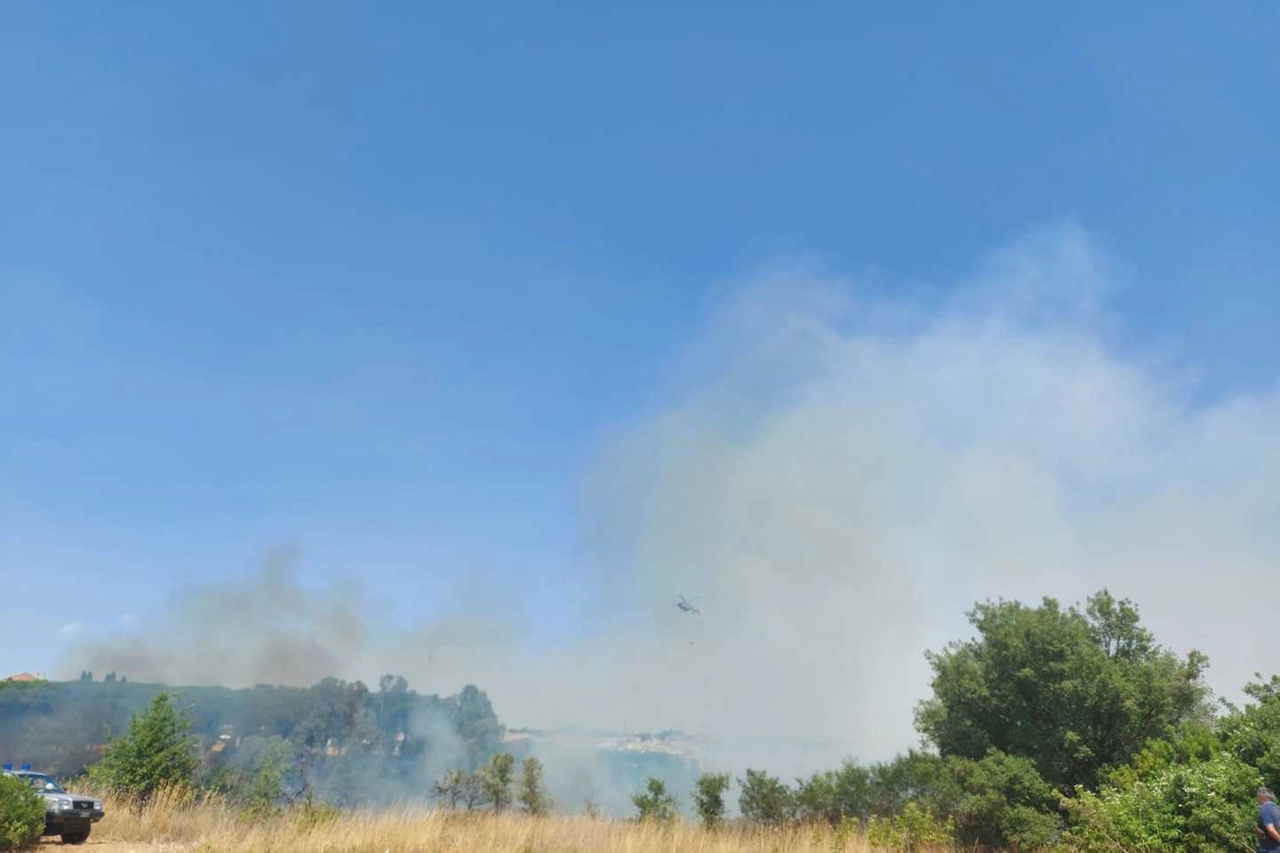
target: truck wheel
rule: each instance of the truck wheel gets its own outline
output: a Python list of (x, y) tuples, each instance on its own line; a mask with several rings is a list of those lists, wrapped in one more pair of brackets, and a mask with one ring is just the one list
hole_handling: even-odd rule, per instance
[(81, 831), (62, 833), (60, 838), (64, 844), (68, 844), (77, 845), (82, 844), (89, 838), (90, 831), (87, 829)]

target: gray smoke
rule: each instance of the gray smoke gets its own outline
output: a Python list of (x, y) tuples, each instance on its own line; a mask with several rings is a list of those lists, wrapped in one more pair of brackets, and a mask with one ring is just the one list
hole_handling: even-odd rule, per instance
[(102, 673), (115, 670), (136, 681), (188, 685), (251, 686), (255, 684), (310, 686), (327, 676), (348, 673), (363, 660), (371, 638), (366, 616), (361, 610), (357, 587), (347, 584), (319, 592), (310, 590), (298, 581), (299, 554), (289, 549), (270, 553), (259, 573), (246, 578), (234, 577), (176, 594), (162, 622), (104, 643), (84, 641), (73, 644), (63, 669), (68, 677), (83, 668)]

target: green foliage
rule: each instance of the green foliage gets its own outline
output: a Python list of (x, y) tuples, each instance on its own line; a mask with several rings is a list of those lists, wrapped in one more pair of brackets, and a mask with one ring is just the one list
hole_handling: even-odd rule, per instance
[(27, 782), (14, 777), (0, 775), (0, 851), (20, 849), (38, 841), (45, 824), (45, 812), (44, 801)]
[(696, 781), (693, 796), (695, 810), (706, 829), (714, 829), (722, 823), (726, 806), (724, 796), (730, 785), (730, 774), (717, 774), (708, 772), (701, 775)]
[[(1177, 728), (1165, 739), (1151, 739), (1129, 763), (1115, 768), (1108, 773), (1106, 780), (1112, 787), (1126, 789), (1143, 780), (1153, 778), (1161, 772), (1176, 765), (1207, 761), (1223, 749), (1224, 742), (1210, 726), (1200, 721), (1188, 721)], [(1229, 744), (1228, 751), (1257, 766), (1247, 752)]]
[(197, 765), (193, 741), (189, 735), (191, 724), (184, 714), (177, 709), (168, 693), (161, 692), (154, 698), (148, 710), (131, 718), (127, 734), (112, 742), (101, 762), (90, 769), (90, 779), (113, 792), (147, 800), (163, 785), (190, 785)]
[(738, 779), (741, 790), (739, 798), (739, 807), (743, 817), (754, 822), (772, 826), (780, 825), (792, 818), (795, 813), (795, 797), (792, 791), (777, 778), (769, 775), (763, 771), (748, 769), (746, 773), (746, 779)]
[(1234, 710), (1219, 723), (1218, 734), (1223, 744), (1230, 752), (1258, 769), (1269, 786), (1280, 785), (1280, 697), (1276, 692), (1277, 679), (1273, 678), (1270, 684), (1252, 683), (1244, 689), (1255, 701), (1242, 710)]
[(635, 820), (639, 822), (669, 823), (679, 818), (676, 796), (668, 793), (664, 781), (655, 777), (649, 777), (646, 781), (646, 793), (633, 795), (631, 799), (638, 812)]
[(885, 808), (886, 813), (897, 811), (899, 798), (916, 794), (906, 785), (901, 786), (909, 790), (897, 790), (901, 780), (896, 773), (906, 767), (900, 760), (893, 763), (893, 769), (888, 765), (879, 765), (873, 768), (863, 767), (851, 761), (845, 761), (839, 770), (816, 773), (807, 779), (798, 780), (793, 799), (795, 814), (802, 820), (812, 822), (823, 821), (836, 825), (845, 819), (864, 818), (872, 814), (878, 802), (893, 803)]
[(1048, 597), (1037, 609), (1006, 601), (980, 603), (968, 614), (979, 636), (928, 656), (934, 671), (933, 697), (917, 707), (917, 727), (944, 754), (980, 760), (991, 749), (1032, 759), (1047, 782), (1064, 791), (1076, 785), (1094, 788), (1107, 769), (1128, 762), (1145, 744), (1186, 720), (1206, 717), (1206, 689), (1202, 682), (1205, 658), (1195, 651), (1184, 659), (1159, 647), (1140, 625), (1136, 607), (1127, 600), (1117, 601), (1105, 590), (1089, 598), (1084, 613), (1073, 607), (1065, 610)]
[(1038, 850), (1047, 848), (1057, 840), (1062, 827), (1057, 810), (1057, 793), (1038, 773), (1033, 762), (1023, 757), (1009, 756), (994, 750), (981, 760), (954, 758), (947, 760), (947, 777), (954, 790), (938, 804), (938, 808), (954, 820), (956, 839), (966, 846), (979, 846), (987, 849)]
[(953, 845), (955, 841), (954, 823), (951, 818), (941, 818), (929, 806), (923, 806), (915, 801), (908, 801), (899, 813), (891, 817), (872, 817), (867, 823), (867, 839), (872, 847), (897, 851), (901, 853), (913, 853), (923, 849)]
[(546, 791), (543, 779), (544, 767), (537, 758), (530, 756), (522, 762), (522, 773), (519, 786), (518, 800), (526, 812), (531, 815), (538, 816), (546, 814), (551, 809), (551, 803)]
[(796, 817), (805, 822), (825, 822), (837, 825), (845, 814), (837, 804), (836, 793), (836, 772), (828, 771), (823, 773), (816, 773), (807, 779), (798, 780), (793, 796), (793, 809)]
[(1184, 850), (1193, 853), (1228, 850), (1252, 850), (1247, 842), (1256, 813), (1252, 794), (1261, 781), (1258, 771), (1224, 751), (1205, 761), (1170, 765), (1124, 789), (1105, 784), (1097, 794), (1079, 788), (1075, 797), (1062, 799), (1072, 821), (1067, 840), (1084, 853), (1116, 853), (1117, 849), (1134, 853), (1161, 853), (1168, 850)]
[(871, 813), (880, 816), (888, 816), (899, 813), (911, 800), (937, 801), (941, 797), (946, 777), (944, 760), (940, 756), (913, 750), (890, 761), (873, 766), (870, 770)]
[(481, 785), (485, 801), (491, 804), (495, 811), (503, 811), (512, 804), (512, 785), (514, 766), (514, 757), (508, 753), (499, 753), (492, 756), (490, 762), (481, 773)]

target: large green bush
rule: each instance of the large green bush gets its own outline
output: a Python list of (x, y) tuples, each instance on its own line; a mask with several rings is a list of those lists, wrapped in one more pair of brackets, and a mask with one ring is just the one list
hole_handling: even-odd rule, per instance
[(1061, 827), (1055, 791), (1040, 775), (1031, 759), (1007, 755), (993, 750), (980, 761), (958, 758), (948, 759), (946, 777), (953, 789), (938, 802), (940, 811), (955, 819), (957, 839), (966, 847), (978, 846), (985, 849), (1036, 850), (1048, 848), (1057, 840)]
[(0, 776), (0, 851), (15, 850), (38, 841), (45, 824), (45, 811), (43, 799), (23, 780), (9, 776)]
[(1255, 809), (1253, 794), (1262, 779), (1257, 770), (1225, 751), (1205, 761), (1170, 765), (1125, 787), (1103, 786), (1097, 794), (1080, 789), (1075, 796), (1063, 800), (1072, 820), (1068, 838), (1076, 848), (1090, 853), (1116, 853), (1117, 849), (1137, 853), (1161, 853), (1171, 850), (1206, 853), (1228, 850), (1252, 850)]
[(762, 771), (747, 769), (746, 778), (738, 780), (741, 790), (739, 798), (739, 808), (743, 817), (753, 822), (773, 826), (781, 825), (792, 819), (795, 813), (795, 798), (793, 793), (781, 780)]

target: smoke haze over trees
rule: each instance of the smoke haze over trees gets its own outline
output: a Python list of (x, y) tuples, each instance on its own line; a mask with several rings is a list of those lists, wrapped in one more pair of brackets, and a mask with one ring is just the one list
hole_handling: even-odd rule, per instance
[[(771, 265), (733, 284), (731, 297), (678, 357), (648, 416), (607, 436), (583, 483), (583, 570), (554, 636), (544, 636), (522, 608), (520, 587), (477, 579), (416, 626), (389, 625), (358, 587), (307, 578), (297, 558), (275, 557), (264, 572), (196, 586), (175, 596), (169, 617), (106, 637), (81, 636), (65, 659), (64, 678), (86, 669), (164, 683), (310, 686), (329, 674), (351, 681), (399, 671), (422, 690), (445, 695), (478, 683), (519, 725), (694, 730), (737, 741), (733, 758), (753, 758), (788, 775), (813, 772), (831, 747), (866, 760), (886, 759), (915, 741), (910, 719), (933, 674), (923, 654), (969, 632), (963, 608), (988, 597), (1077, 601), (1102, 585), (1143, 602), (1147, 622), (1179, 656), (1199, 647), (1216, 663), (1205, 678), (1218, 695), (1233, 697), (1271, 651), (1260, 639), (1239, 636), (1237, 589), (1280, 548), (1274, 526), (1250, 522), (1274, 514), (1277, 395), (1270, 390), (1202, 397), (1177, 362), (1134, 351), (1109, 311), (1134, 272), (1088, 231), (1067, 222), (1031, 231), (990, 252), (950, 281), (945, 300), (926, 288), (895, 297), (812, 261)], [(749, 740), (760, 734), (825, 743), (813, 757)], [(704, 613), (692, 618), (671, 607), (676, 592), (700, 598)], [(785, 697), (810, 695), (803, 708)]]
[[(724, 819), (771, 827), (802, 823), (861, 828), (872, 843), (899, 851), (952, 842), (979, 849), (1040, 850), (1063, 844), (1088, 853), (1144, 847), (1174, 841), (1192, 850), (1221, 849), (1248, 823), (1252, 787), (1280, 782), (1280, 690), (1278, 677), (1244, 687), (1251, 701), (1244, 709), (1211, 706), (1203, 677), (1209, 661), (1196, 651), (1181, 657), (1163, 648), (1141, 620), (1136, 604), (1104, 589), (1065, 609), (1051, 597), (1032, 607), (1017, 601), (980, 601), (969, 613), (978, 634), (932, 653), (932, 697), (919, 705), (916, 724), (934, 748), (868, 764), (847, 757), (839, 767), (791, 779), (755, 765), (738, 775), (691, 765), (632, 779), (631, 805), (637, 820), (667, 822), (686, 815), (716, 826)], [(108, 758), (92, 765), (91, 777), (130, 791), (154, 788), (135, 768), (172, 766), (201, 787), (224, 792), (251, 813), (267, 816), (305, 791), (342, 806), (429, 797), (440, 807), (544, 814), (549, 804), (542, 780), (572, 767), (582, 756), (516, 756), (538, 745), (528, 740), (508, 742), (487, 695), (471, 685), (454, 697), (420, 696), (400, 676), (386, 675), (372, 692), (363, 683), (327, 678), (310, 688), (189, 688), (179, 708), (156, 686), (129, 682), (8, 683), (0, 687), (0, 748), (40, 752), (43, 769), (74, 774), (110, 740)], [(78, 721), (91, 733), (98, 718), (104, 741), (67, 749), (66, 725)], [(133, 715), (125, 737), (108, 738), (111, 720), (150, 707)], [(195, 735), (194, 754), (184, 753), (186, 732)]]
[[(431, 783), (449, 767), (475, 769), (500, 748), (503, 729), (485, 693), (470, 684), (454, 697), (417, 694), (402, 677), (385, 676), (373, 692), (362, 683), (326, 678), (310, 688), (260, 686), (237, 690), (219, 687), (184, 687), (174, 691), (175, 712), (190, 717), (190, 733), (201, 759), (200, 778), (215, 787), (228, 777), (252, 775), (275, 744), (283, 746), (289, 769), (285, 784), (294, 788), (299, 769), (321, 795), (338, 803), (376, 802), (418, 793), (425, 796)], [(72, 682), (0, 685), (0, 755), (32, 762), (41, 769), (64, 777), (77, 775), (99, 760), (108, 742), (125, 734), (131, 716), (142, 711), (165, 688), (135, 681), (109, 683), (77, 681)]]

